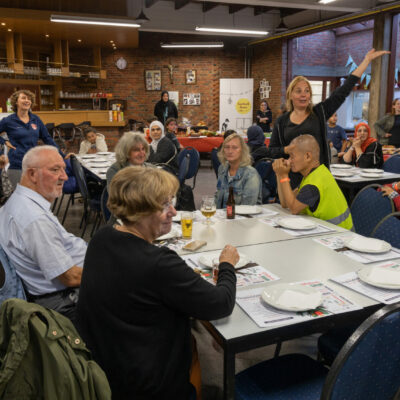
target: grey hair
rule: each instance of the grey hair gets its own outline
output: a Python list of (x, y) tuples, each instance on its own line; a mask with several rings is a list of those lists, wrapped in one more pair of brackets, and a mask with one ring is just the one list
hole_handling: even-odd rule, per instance
[(25, 174), (28, 168), (38, 167), (40, 165), (41, 157), (41, 153), (44, 151), (53, 151), (59, 154), (57, 147), (50, 145), (42, 145), (40, 146), (36, 146), (30, 149), (24, 156), (22, 162), (22, 174)]
[(146, 153), (146, 161), (149, 155), (149, 145), (143, 134), (140, 132), (129, 131), (124, 133), (117, 144), (115, 148), (115, 154), (117, 162), (121, 164), (125, 164), (129, 158), (130, 153), (133, 148), (141, 144), (144, 148)]
[(291, 141), (289, 146), (293, 146), (297, 147), (298, 150), (303, 153), (310, 152), (312, 156), (313, 160), (319, 160), (320, 154), (320, 147), (315, 137), (309, 134), (304, 134), (295, 138)]
[(241, 149), (241, 155), (240, 162), (239, 166), (242, 167), (248, 166), (252, 164), (252, 159), (250, 153), (249, 148), (242, 137), (239, 134), (235, 133), (230, 135), (223, 141), (222, 147), (218, 154), (218, 157), (221, 163), (225, 165), (227, 161), (224, 155), (224, 151), (225, 145), (234, 139), (239, 139), (239, 141)]

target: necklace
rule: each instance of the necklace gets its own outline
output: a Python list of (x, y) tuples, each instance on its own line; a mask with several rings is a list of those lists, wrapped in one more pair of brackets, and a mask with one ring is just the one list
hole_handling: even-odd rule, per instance
[(120, 225), (122, 226), (116, 226), (116, 229), (120, 231), (132, 234), (138, 237), (142, 238), (142, 239), (147, 241), (143, 235), (135, 229), (131, 229), (124, 225)]

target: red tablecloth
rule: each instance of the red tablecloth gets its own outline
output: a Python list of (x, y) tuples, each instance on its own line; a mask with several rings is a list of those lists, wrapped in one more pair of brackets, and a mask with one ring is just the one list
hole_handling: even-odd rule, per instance
[[(218, 148), (222, 144), (223, 140), (223, 136), (217, 136), (213, 137), (177, 137), (182, 147), (192, 147), (198, 150), (200, 153), (211, 152), (213, 148)], [(265, 143), (268, 147), (269, 144), (269, 138), (265, 138)]]

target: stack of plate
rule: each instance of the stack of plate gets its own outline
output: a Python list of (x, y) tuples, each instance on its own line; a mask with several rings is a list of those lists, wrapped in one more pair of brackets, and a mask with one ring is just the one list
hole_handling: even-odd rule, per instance
[(369, 238), (358, 235), (354, 236), (348, 237), (343, 240), (344, 246), (352, 250), (365, 253), (383, 253), (387, 252), (391, 250), (391, 245), (387, 242), (379, 239)]
[(400, 289), (400, 269), (398, 269), (387, 267), (371, 266), (367, 266), (358, 271), (358, 277), (364, 282), (373, 286), (388, 289)]
[(367, 178), (381, 178), (383, 173), (384, 173), (384, 170), (380, 169), (375, 169), (371, 168), (369, 169), (362, 169), (360, 175), (361, 176)]

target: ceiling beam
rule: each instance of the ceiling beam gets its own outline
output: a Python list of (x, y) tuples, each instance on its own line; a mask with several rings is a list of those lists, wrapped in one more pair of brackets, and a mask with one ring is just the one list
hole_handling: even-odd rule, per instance
[(234, 5), (230, 4), (228, 8), (229, 8), (229, 14), (233, 14), (247, 7), (247, 5), (242, 5), (236, 4), (238, 5)]
[(280, 11), (281, 18), (282, 18), (298, 13), (305, 10), (297, 8), (282, 8)]
[(257, 16), (268, 12), (274, 9), (273, 7), (256, 6), (255, 8), (254, 6), (254, 16)]
[(174, 1), (175, 5), (175, 10), (178, 10), (182, 8), (187, 5), (190, 1), (191, 0), (176, 0)]
[(145, 8), (149, 8), (159, 1), (160, 0), (145, 0)]
[(209, 2), (203, 2), (202, 6), (202, 10), (203, 12), (207, 12), (213, 9), (219, 5), (221, 4)]

